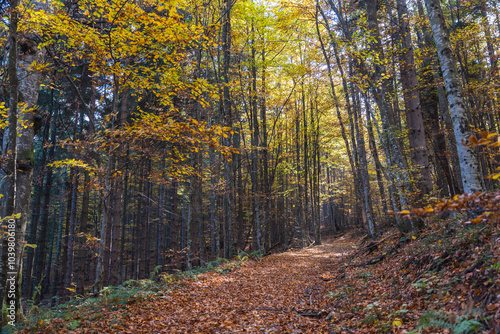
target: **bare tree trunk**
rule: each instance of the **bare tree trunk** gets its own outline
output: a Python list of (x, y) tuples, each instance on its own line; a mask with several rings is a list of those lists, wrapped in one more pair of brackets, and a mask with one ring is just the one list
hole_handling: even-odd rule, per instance
[(410, 28), (406, 0), (397, 0), (397, 5), (400, 30), (398, 35), (401, 43), (400, 58), (400, 72), (404, 98), (408, 130), (408, 135), (410, 146), (410, 156), (413, 164), (418, 169), (417, 186), (423, 195), (431, 192), (433, 187), (426, 144), (425, 131), (421, 105), (414, 59)]
[(219, 245), (218, 238), (219, 234), (218, 227), (217, 202), (217, 198), (216, 187), (217, 180), (215, 168), (215, 152), (210, 148), (209, 156), (211, 169), (210, 184), (210, 229), (211, 251), (211, 259), (214, 260), (219, 257)]
[(61, 261), (58, 265), (60, 269), (60, 274), (57, 281), (58, 295), (63, 298), (66, 294), (65, 284), (66, 270), (66, 266), (68, 255), (68, 230), (70, 225), (71, 213), (72, 202), (73, 196), (71, 196), (72, 182), (74, 178), (74, 169), (70, 167), (69, 176), (66, 169), (66, 175), (64, 196), (68, 198), (66, 205), (64, 231), (62, 235), (61, 246), (63, 248)]
[(143, 225), (143, 238), (141, 241), (144, 247), (143, 254), (142, 253), (143, 260), (143, 264), (141, 275), (142, 278), (147, 278), (150, 272), (150, 209), (150, 195), (152, 186), (150, 180), (146, 176), (151, 174), (151, 161), (149, 158), (146, 163), (147, 169), (145, 174), (145, 188), (144, 193), (145, 197), (143, 196), (144, 200)]
[(172, 210), (171, 219), (172, 229), (171, 242), (171, 246), (175, 256), (176, 256), (180, 249), (179, 236), (180, 221), (179, 220), (179, 211), (178, 206), (179, 208), (178, 183), (178, 179), (173, 179), (171, 187), (172, 201), (172, 205), (171, 212)]
[[(49, 217), (50, 201), (53, 175), (52, 167), (47, 167), (46, 174), (47, 176), (45, 184), (45, 188), (42, 207), (42, 211), (40, 219), (40, 237), (36, 240), (37, 248), (37, 255), (35, 258), (36, 267), (35, 274), (36, 278), (34, 283), (40, 284), (42, 279), (42, 274), (44, 269), (45, 263), (46, 243)], [(57, 132), (55, 123), (56, 115), (52, 121), (51, 145), (49, 152), (49, 160), (50, 162), (54, 161), (56, 141), (56, 132)], [(37, 304), (42, 297), (40, 293), (35, 300)]]
[[(17, 55), (18, 51), (18, 30), (19, 16), (18, 12), (19, 0), (12, 0), (10, 4), (11, 8), (11, 15), (9, 25), (9, 39), (10, 45), (8, 74), (9, 73), (10, 102), (9, 116), (8, 120), (9, 124), (8, 128), (4, 132), (2, 153), (7, 159), (5, 166), (0, 171), (2, 194), (6, 194), (4, 208), (1, 217), (15, 217), (18, 197), (16, 185), (17, 181), (17, 158), (18, 160), (17, 141), (18, 107), (19, 93), (19, 81), (17, 69), (18, 63)], [(14, 301), (16, 304), (12, 315), (5, 316), (2, 311), (0, 327), (2, 328), (8, 323), (15, 326), (17, 314), (20, 310), (20, 304), (15, 296), (8, 295), (6, 286), (8, 281), (10, 286), (15, 292), (17, 283), (16, 280), (20, 278), (21, 269), (16, 265), (15, 260), (9, 262), (8, 257), (12, 258), (12, 254), (17, 255), (17, 247), (16, 233), (20, 226), (15, 219), (8, 219), (8, 230), (13, 232), (11, 246), (7, 237), (2, 239), (2, 274), (0, 284), (0, 309), (4, 308), (4, 301), (9, 308), (10, 306), (10, 301)], [(14, 253), (11, 248), (15, 248)], [(12, 247), (12, 243), (16, 244)]]
[(298, 108), (296, 105), (295, 126), (295, 145), (296, 163), (295, 163), (297, 183), (297, 195), (295, 199), (296, 213), (297, 225), (297, 229), (299, 234), (300, 246), (305, 246), (307, 241), (306, 236), (306, 232), (304, 228), (303, 209), (304, 211), (302, 200), (302, 181), (301, 183), (302, 170), (300, 160), (301, 162), (300, 145), (300, 117)]
[[(60, 196), (59, 215), (57, 232), (56, 249), (55, 267), (54, 278), (52, 286), (52, 295), (55, 296), (57, 295), (57, 288), (59, 287), (60, 275), (59, 259), (61, 252), (62, 242), (63, 236), (62, 238), (63, 225), (64, 207), (64, 203), (63, 196)], [(54, 297), (52, 300), (51, 306), (54, 306), (56, 300)], [(63, 185), (62, 193), (64, 194), (65, 190)]]
[(79, 172), (75, 170), (74, 177), (72, 184), (72, 191), (71, 195), (72, 197), (72, 201), (70, 219), (70, 224), (68, 230), (68, 254), (67, 258), (65, 276), (65, 289), (72, 289), (73, 264), (74, 254), (75, 236), (77, 209), (78, 201), (77, 203), (78, 195)]
[(359, 99), (359, 93), (353, 90), (353, 100), (357, 102), (353, 104), (354, 124), (355, 129), (357, 146), (359, 153), (359, 173), (361, 177), (362, 185), (363, 204), (365, 208), (368, 231), (373, 238), (376, 232), (373, 217), (372, 207), (370, 197), (370, 185), (368, 171), (368, 165), (366, 155), (366, 149), (364, 137), (360, 123), (360, 109), (361, 107)]
[(90, 176), (88, 171), (84, 171), (84, 190), (82, 200), (82, 207), (80, 219), (80, 226), (79, 230), (81, 235), (78, 241), (78, 245), (76, 266), (77, 284), (76, 291), (79, 295), (83, 296), (85, 287), (85, 267), (87, 254), (86, 245), (86, 235), (87, 231), (89, 210), (90, 196)]
[[(371, 113), (369, 104), (366, 98), (365, 99), (366, 116), (367, 122), (367, 126), (369, 142), (369, 148), (371, 152), (374, 161), (377, 178), (377, 182), (379, 189), (380, 198), (382, 203), (382, 217), (386, 217), (387, 210), (388, 210), (382, 173), (384, 172), (384, 170), (379, 157), (374, 135), (373, 132), (373, 125), (371, 119)], [(384, 220), (387, 218), (381, 218)]]
[[(121, 283), (127, 279), (126, 271), (126, 266), (124, 265), (125, 261), (125, 248), (126, 234), (126, 230), (128, 223), (128, 213), (129, 191), (129, 172), (125, 171), (123, 191), (124, 192), (123, 199), (122, 220), (121, 224), (120, 246), (119, 269), (119, 282)], [(128, 158), (128, 149), (126, 157)], [(164, 208), (160, 207), (160, 211)]]
[[(162, 180), (159, 186), (158, 193), (158, 209), (157, 207), (158, 213), (157, 233), (156, 248), (156, 266), (164, 264), (164, 219), (163, 213), (164, 207), (163, 209), (164, 199), (164, 185)], [(162, 171), (165, 170), (165, 159), (162, 159), (160, 167)], [(124, 196), (124, 202), (126, 199)], [(123, 242), (123, 236), (122, 238), (122, 244)]]
[[(120, 279), (119, 274), (120, 242), (120, 229), (122, 222), (121, 215), (122, 217), (122, 202), (123, 186), (122, 182), (123, 180), (122, 173), (118, 173), (113, 182), (112, 197), (112, 217), (110, 234), (111, 240), (109, 254), (110, 254), (109, 283), (111, 285), (117, 285)], [(128, 90), (124, 90), (122, 93), (122, 97), (120, 103), (119, 127), (124, 126), (128, 115)], [(125, 162), (121, 153), (125, 150), (124, 144), (120, 144), (116, 160), (116, 170), (122, 172)]]
[[(231, 60), (231, 12), (233, 3), (229, 0), (223, 0), (223, 17), (222, 38), (223, 60), (223, 79), (224, 83), (223, 94), (223, 115), (229, 129), (233, 127), (233, 118), (230, 97), (230, 92), (229, 88), (230, 80), (230, 74), (229, 72)], [(233, 178), (234, 170), (234, 156), (230, 161), (225, 161), (224, 172), (224, 176), (227, 188), (224, 195), (225, 219), (225, 226), (226, 228), (224, 236), (226, 241), (224, 247), (226, 250), (224, 256), (228, 258), (232, 257), (236, 251), (234, 248), (234, 186)], [(228, 147), (232, 144), (232, 135), (225, 139)]]
[(187, 197), (188, 203), (187, 202), (188, 209), (186, 227), (186, 255), (187, 269), (188, 271), (192, 269), (192, 222), (193, 200), (193, 185), (192, 183), (188, 186), (189, 190)]
[[(38, 94), (42, 76), (40, 72), (30, 70), (32, 64), (41, 62), (44, 55), (44, 49), (38, 49), (38, 45), (34, 36), (24, 35), (23, 39), (19, 40), (18, 30), (19, 16), (18, 10), (19, 0), (11, 0), (10, 7), (11, 15), (9, 19), (9, 40), (11, 49), (9, 53), (9, 76), (10, 96), (9, 127), (4, 133), (2, 152), (7, 158), (7, 162), (3, 169), (7, 177), (0, 175), (2, 193), (7, 194), (3, 217), (20, 214), (20, 217), (8, 222), (9, 237), (14, 239), (4, 238), (2, 249), (2, 276), (0, 280), (0, 310), (3, 306), (4, 300), (9, 306), (12, 301), (15, 305), (15, 310), (6, 318), (2, 317), (1, 325), (18, 320), (21, 312), (21, 277), (25, 234), (30, 205), (34, 160), (33, 142), (35, 131), (33, 126), (22, 127), (17, 131), (18, 121), (31, 125), (35, 119)], [(19, 102), (24, 102), (26, 106), (22, 110), (18, 110)], [(23, 55), (18, 60), (18, 47), (23, 50)], [(7, 281), (10, 289), (15, 292), (6, 294)], [(11, 252), (14, 256), (13, 262), (9, 260)], [(13, 154), (8, 154), (9, 150)]]
[(265, 58), (266, 50), (264, 45), (262, 52), (262, 70), (261, 95), (261, 122), (262, 136), (261, 134), (260, 148), (262, 151), (262, 193), (263, 197), (264, 231), (264, 250), (267, 251), (271, 246), (271, 233), (270, 204), (270, 187), (268, 159), (267, 117), (266, 112), (267, 112), (266, 97), (266, 69)]
[(251, 72), (252, 80), (250, 94), (250, 119), (251, 141), (251, 152), (250, 150), (251, 169), (250, 174), (251, 178), (252, 190), (254, 229), (254, 249), (259, 250), (263, 249), (262, 240), (262, 229), (263, 221), (261, 204), (260, 193), (258, 169), (258, 154), (260, 142), (258, 115), (257, 82), (256, 54), (255, 43), (255, 29), (252, 21), (251, 35), (252, 33), (251, 50), (251, 60), (252, 58)]
[[(38, 228), (40, 218), (41, 202), (43, 197), (42, 192), (46, 193), (50, 192), (51, 188), (44, 187), (44, 181), (46, 173), (45, 171), (47, 163), (47, 153), (48, 149), (45, 144), (48, 141), (49, 131), (51, 127), (51, 115), (48, 116), (44, 130), (42, 142), (42, 154), (40, 168), (35, 179), (35, 188), (34, 192), (36, 196), (33, 205), (31, 220), (30, 231), (28, 241), (31, 244), (38, 244), (37, 240)], [(24, 291), (24, 295), (28, 298), (31, 298), (32, 294), (32, 282), (33, 263), (35, 252), (39, 254), (40, 249), (33, 249), (30, 247), (27, 252), (26, 268), (23, 287)]]
[[(107, 173), (105, 177), (105, 187), (103, 195), (103, 210), (100, 231), (100, 244), (96, 268), (96, 277), (94, 285), (94, 290), (97, 292), (101, 290), (107, 284), (109, 260), (109, 255), (110, 231), (113, 217), (111, 211), (114, 204), (113, 198), (114, 198), (112, 191), (113, 189), (113, 183), (112, 174), (115, 164), (115, 159), (111, 147), (108, 152), (108, 160)], [(118, 99), (118, 88), (114, 87), (112, 107), (112, 114), (116, 116)], [(111, 123), (111, 129), (114, 130), (115, 117), (112, 117)]]
[[(444, 174), (448, 182), (448, 186), (451, 196), (462, 192), (462, 186), (457, 149), (453, 132), (453, 126), (449, 112), (444, 89), (440, 83), (441, 79), (437, 57), (431, 35), (427, 25), (423, 24), (422, 29), (424, 45), (431, 49), (433, 53), (426, 55), (424, 52), (424, 64), (428, 63), (433, 67), (431, 78), (427, 79), (429, 88), (424, 91), (422, 102), (425, 118), (432, 134), (434, 155), (440, 168), (436, 169), (443, 171), (439, 175)], [(421, 0), (417, 0), (417, 6), (420, 17), (425, 17), (425, 12)], [(443, 125), (442, 128), (436, 120), (441, 117)], [(426, 75), (421, 75), (422, 80), (426, 80)], [(449, 165), (453, 161), (453, 168)]]
[[(308, 212), (309, 208), (309, 199), (308, 195), (309, 191), (308, 186), (309, 171), (308, 166), (309, 162), (308, 141), (308, 136), (307, 134), (308, 130), (307, 126), (306, 109), (305, 95), (304, 88), (304, 84), (302, 80), (301, 85), (301, 94), (302, 110), (303, 132), (303, 156), (304, 182), (303, 191), (304, 189), (303, 198), (304, 204), (302, 208), (303, 215), (302, 216), (303, 225), (302, 226), (302, 230), (304, 234), (303, 238), (306, 245), (309, 243), (310, 231)], [(301, 197), (298, 201), (302, 201)]]
[(477, 192), (482, 190), (480, 179), (480, 172), (475, 150), (464, 145), (462, 141), (467, 141), (472, 134), (467, 117), (464, 101), (462, 88), (458, 72), (449, 37), (449, 34), (439, 0), (426, 0), (425, 2), (439, 58), (447, 92), (447, 96), (451, 115), (453, 120), (453, 124), (462, 177), (464, 192), (469, 193)]
[(313, 177), (313, 197), (315, 200), (313, 208), (315, 212), (315, 218), (314, 222), (315, 230), (315, 245), (321, 245), (321, 230), (320, 207), (320, 177), (321, 173), (320, 154), (320, 141), (319, 137), (320, 129), (320, 117), (318, 105), (316, 99), (315, 111), (316, 109), (316, 115), (314, 115), (313, 109), (311, 106), (311, 124), (313, 127), (316, 126), (314, 133), (314, 146), (313, 162), (314, 160), (313, 169), (314, 170)]

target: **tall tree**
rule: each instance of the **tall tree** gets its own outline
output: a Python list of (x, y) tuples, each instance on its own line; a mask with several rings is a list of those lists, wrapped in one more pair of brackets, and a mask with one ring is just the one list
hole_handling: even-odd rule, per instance
[(472, 134), (465, 107), (463, 89), (450, 41), (449, 31), (446, 25), (445, 18), (439, 0), (425, 0), (427, 11), (433, 34), (434, 39), (438, 54), (445, 84), (450, 111), (453, 121), (453, 126), (460, 163), (462, 180), (465, 193), (471, 193), (481, 191), (482, 187), (480, 179), (480, 171), (475, 149), (467, 146), (466, 142), (471, 138)]
[(409, 13), (407, 7), (406, 0), (397, 0), (397, 8), (399, 23), (399, 36), (401, 48), (399, 51), (400, 55), (400, 69), (401, 81), (403, 89), (410, 147), (410, 156), (412, 161), (417, 169), (417, 185), (423, 195), (431, 192), (433, 187), (431, 172), (427, 150), (425, 131), (421, 104), (420, 93), (418, 87), (417, 76), (413, 52), (413, 46), (409, 24)]
[[(11, 48), (9, 55), (10, 104), (9, 117), (9, 129), (4, 134), (2, 153), (7, 155), (7, 178), (2, 178), (2, 188), (6, 186), (7, 202), (4, 217), (16, 215), (14, 238), (15, 245), (13, 251), (15, 259), (13, 265), (14, 267), (9, 266), (8, 253), (12, 253), (8, 240), (4, 239), (2, 250), (2, 279), (0, 283), (4, 290), (0, 290), (0, 306), (4, 305), (6, 280), (11, 279), (15, 281), (15, 296), (8, 295), (7, 306), (11, 300), (15, 301), (16, 314), (20, 309), (22, 261), (24, 248), (24, 238), (30, 207), (34, 159), (34, 151), (33, 147), (35, 130), (35, 117), (38, 112), (36, 107), (42, 76), (40, 71), (30, 66), (35, 63), (42, 63), (45, 52), (43, 48), (39, 50), (37, 37), (33, 34), (19, 34), (18, 25), (20, 20), (19, 1), (12, 0), (10, 4), (9, 37)], [(44, 4), (35, 3), (42, 12)], [(20, 121), (22, 126), (16, 129)], [(6, 319), (2, 319), (4, 325)]]

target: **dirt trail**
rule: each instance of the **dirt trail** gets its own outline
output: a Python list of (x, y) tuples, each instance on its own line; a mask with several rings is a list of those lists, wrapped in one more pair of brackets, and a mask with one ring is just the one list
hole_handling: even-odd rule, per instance
[(329, 333), (326, 318), (331, 300), (326, 296), (331, 289), (325, 274), (334, 269), (332, 264), (340, 259), (341, 254), (352, 250), (352, 242), (341, 238), (315, 247), (268, 256), (257, 261), (250, 259), (242, 263), (240, 268), (224, 275), (215, 272), (207, 273), (192, 281), (183, 281), (178, 288), (162, 296), (155, 296), (131, 305), (128, 310), (137, 310), (128, 314), (122, 310), (110, 312), (107, 321), (96, 323), (96, 327), (78, 331), (86, 334), (97, 331), (101, 333), (273, 333)]

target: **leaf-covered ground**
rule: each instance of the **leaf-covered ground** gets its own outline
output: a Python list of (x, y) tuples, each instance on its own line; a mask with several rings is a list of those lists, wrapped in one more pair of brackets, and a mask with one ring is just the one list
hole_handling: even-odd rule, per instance
[(211, 271), (192, 279), (185, 279), (167, 284), (168, 290), (160, 290), (144, 298), (133, 298), (122, 304), (112, 300), (102, 301), (97, 309), (86, 306), (74, 307), (69, 315), (48, 321), (42, 320), (22, 332), (57, 333), (69, 332), (78, 333), (386, 333), (407, 333), (413, 331), (421, 333), (500, 333), (500, 290), (498, 277), (500, 267), (499, 238), (489, 227), (465, 228), (456, 221), (428, 228), (418, 235), (403, 235), (396, 231), (388, 232), (381, 239), (374, 241), (346, 235), (328, 240), (323, 245), (285, 252), (258, 259), (250, 258), (245, 261), (229, 263), (217, 271)]

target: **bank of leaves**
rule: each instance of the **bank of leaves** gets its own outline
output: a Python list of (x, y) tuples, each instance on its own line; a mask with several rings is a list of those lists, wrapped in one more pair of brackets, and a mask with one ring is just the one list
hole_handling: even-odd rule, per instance
[[(97, 293), (84, 296), (73, 295), (69, 301), (53, 307), (48, 307), (49, 301), (44, 301), (41, 306), (33, 305), (30, 300), (26, 301), (26, 317), (24, 322), (16, 325), (16, 328), (6, 328), (3, 332), (10, 333), (19, 331), (23, 333), (45, 333), (76, 330), (90, 327), (92, 322), (99, 322), (108, 318), (108, 312), (119, 311), (124, 311), (123, 316), (130, 315), (134, 311), (127, 311), (132, 306), (145, 301), (152, 297), (157, 298), (167, 298), (168, 294), (179, 287), (182, 281), (195, 280), (201, 275), (212, 272), (224, 275), (240, 267), (244, 261), (261, 258), (263, 255), (260, 251), (249, 254), (242, 252), (232, 260), (221, 258), (205, 264), (204, 266), (185, 271), (176, 270), (169, 272), (164, 271), (166, 267), (158, 266), (150, 273), (150, 279), (138, 280), (129, 280), (118, 286), (108, 286)], [(121, 320), (116, 318), (115, 322), (119, 328)]]
[[(394, 231), (386, 233), (379, 241), (365, 243), (353, 257), (336, 265), (343, 273), (332, 280), (331, 298), (334, 311), (328, 317), (337, 333), (382, 333), (386, 332), (405, 333), (500, 333), (500, 231), (496, 210), (493, 206), (499, 195), (478, 194), (471, 196), (459, 196), (447, 201), (440, 201), (432, 208), (440, 214), (427, 215), (424, 229), (405, 234)], [(404, 212), (406, 218), (421, 219), (421, 215)]]

